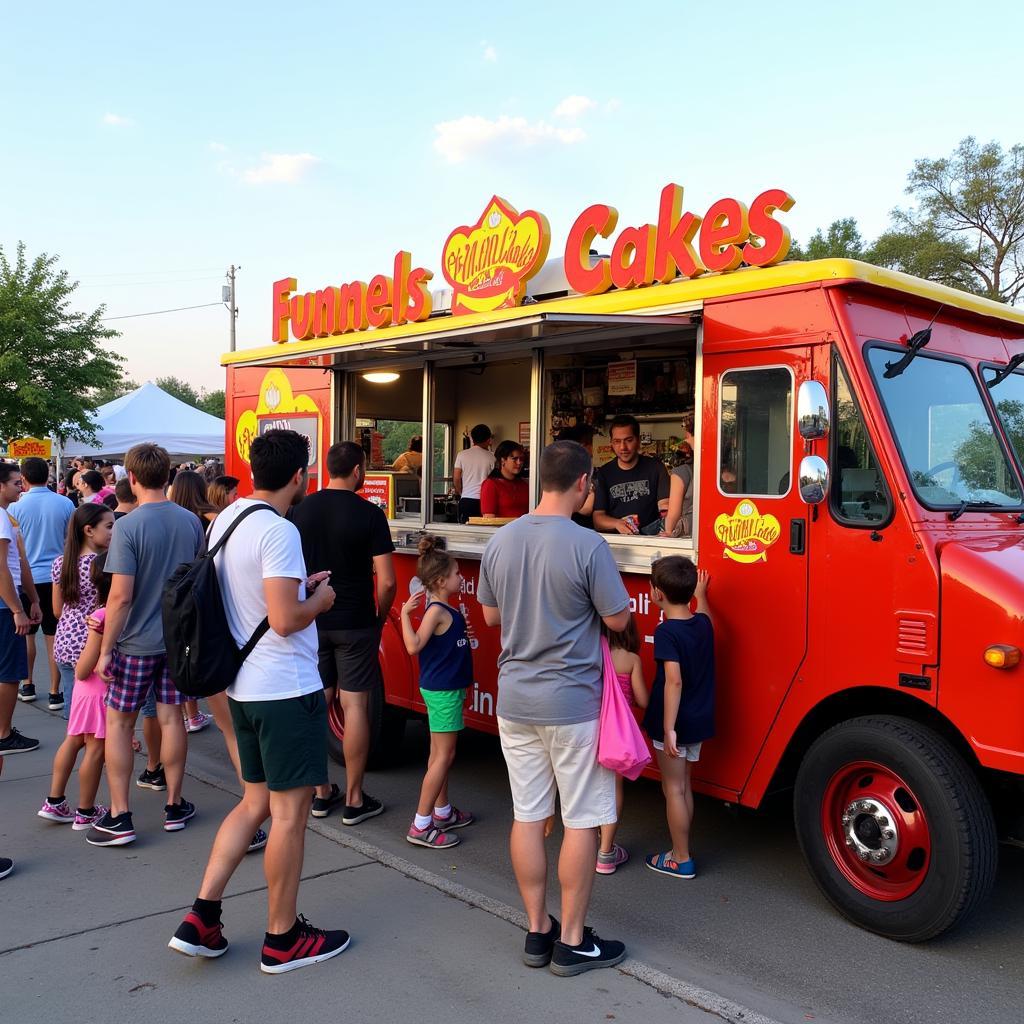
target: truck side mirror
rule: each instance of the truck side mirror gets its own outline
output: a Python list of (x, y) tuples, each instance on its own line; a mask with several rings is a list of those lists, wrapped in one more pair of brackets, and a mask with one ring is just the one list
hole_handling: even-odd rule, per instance
[(797, 415), (799, 433), (804, 440), (816, 440), (827, 436), (829, 425), (829, 407), (828, 398), (824, 387), (819, 381), (811, 380), (800, 384), (798, 394)]
[(803, 458), (800, 464), (798, 482), (798, 486), (801, 499), (808, 505), (816, 505), (822, 502), (827, 495), (829, 484), (829, 468), (825, 460), (818, 456), (811, 455)]

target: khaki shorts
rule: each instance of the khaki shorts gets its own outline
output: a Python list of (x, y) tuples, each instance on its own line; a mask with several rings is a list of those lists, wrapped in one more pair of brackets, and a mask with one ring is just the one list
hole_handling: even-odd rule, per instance
[(615, 774), (597, 763), (598, 720), (570, 725), (536, 725), (517, 723), (498, 717), (499, 734), (509, 776), (515, 820), (522, 822), (542, 821), (555, 814), (556, 794), (560, 797), (563, 823), (568, 828), (585, 829), (616, 822)]

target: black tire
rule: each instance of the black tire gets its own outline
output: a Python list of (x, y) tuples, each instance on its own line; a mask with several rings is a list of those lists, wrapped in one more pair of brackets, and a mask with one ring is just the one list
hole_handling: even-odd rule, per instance
[[(382, 687), (375, 687), (370, 694), (368, 705), (370, 736), (370, 748), (367, 767), (373, 769), (388, 767), (394, 760), (404, 738), (406, 716), (401, 710), (386, 705)], [(345, 762), (342, 737), (329, 720), (328, 737), (328, 753), (334, 762), (342, 766)], [(337, 718), (341, 720), (339, 704)]]
[[(997, 865), (997, 837), (992, 810), (977, 778), (949, 742), (935, 731), (912, 720), (891, 716), (868, 716), (839, 724), (818, 738), (803, 759), (795, 782), (794, 815), (799, 844), (811, 875), (831, 903), (851, 921), (875, 933), (900, 941), (922, 943), (964, 922), (991, 892)], [(824, 819), (831, 783), (847, 768), (869, 760), (904, 780), (928, 827), (931, 854), (914, 891), (904, 898), (884, 899), (861, 890), (845, 875), (829, 845)]]

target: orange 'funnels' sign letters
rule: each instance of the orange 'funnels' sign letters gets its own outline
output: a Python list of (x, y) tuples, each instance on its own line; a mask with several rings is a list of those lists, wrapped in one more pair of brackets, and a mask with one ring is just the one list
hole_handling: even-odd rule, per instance
[(791, 244), (789, 230), (772, 216), (776, 210), (789, 211), (795, 202), (785, 190), (771, 189), (760, 194), (749, 207), (734, 199), (718, 199), (702, 217), (682, 210), (683, 188), (670, 183), (662, 191), (657, 224), (623, 228), (614, 241), (610, 257), (600, 257), (593, 264), (589, 255), (595, 237), (610, 238), (618, 222), (618, 212), (611, 206), (596, 204), (583, 211), (570, 229), (565, 250), (564, 270), (570, 287), (581, 294), (599, 294), (613, 287), (624, 289), (671, 281), (678, 274), (692, 278), (709, 271), (725, 272), (737, 269), (741, 263), (763, 268), (785, 259)]
[(520, 214), (500, 197), (494, 196), (475, 225), (458, 227), (448, 237), (442, 250), (442, 273), (453, 290), (451, 309), (453, 314), (491, 311), (518, 306), (524, 293), (527, 280), (544, 265), (550, 245), (550, 229), (546, 216), (531, 210)]
[(301, 294), (294, 294), (297, 284), (296, 278), (285, 278), (273, 283), (273, 339), (280, 344), (289, 340), (289, 326), (293, 336), (299, 340), (340, 335), (353, 331), (423, 320), (429, 317), (432, 308), (430, 294), (427, 286), (433, 275), (424, 268), (412, 269), (411, 254), (402, 250), (395, 255), (393, 276), (378, 274), (367, 283), (356, 281)]
[[(790, 210), (795, 200), (782, 189), (767, 189), (748, 206), (729, 197), (715, 201), (702, 217), (682, 210), (683, 188), (671, 182), (662, 190), (657, 223), (623, 228), (613, 240), (610, 256), (591, 257), (591, 249), (596, 237), (611, 238), (618, 222), (618, 211), (605, 204), (590, 205), (579, 215), (569, 231), (564, 256), (564, 273), (571, 291), (586, 295), (669, 282), (679, 276), (694, 278), (706, 272), (729, 272), (741, 266), (766, 267), (785, 259), (791, 244), (789, 231), (773, 214)], [(442, 253), (442, 273), (452, 289), (451, 314), (486, 313), (518, 306), (524, 298), (527, 281), (544, 265), (550, 246), (550, 228), (546, 216), (532, 209), (520, 214), (501, 197), (493, 196), (475, 225), (457, 227), (447, 238)], [(297, 279), (289, 277), (274, 282), (272, 337), (277, 343), (343, 335), (347, 333), (426, 320), (432, 314), (432, 299), (427, 285), (434, 275), (423, 267), (413, 269), (410, 253), (402, 250), (395, 255), (393, 273), (297, 294)]]

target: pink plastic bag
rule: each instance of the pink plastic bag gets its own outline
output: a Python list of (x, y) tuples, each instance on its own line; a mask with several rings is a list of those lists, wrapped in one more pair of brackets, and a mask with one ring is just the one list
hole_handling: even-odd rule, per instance
[(652, 759), (643, 735), (634, 717), (631, 707), (618, 682), (607, 638), (601, 637), (604, 667), (602, 704), (600, 718), (597, 761), (603, 766), (618, 773), (631, 780), (636, 780)]

